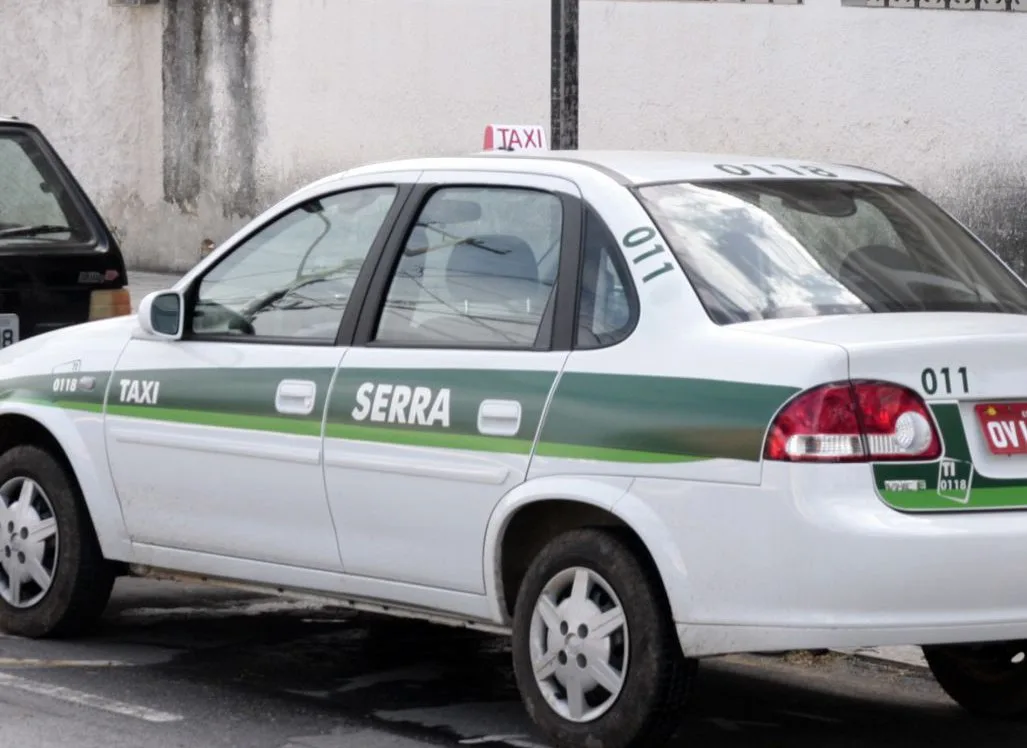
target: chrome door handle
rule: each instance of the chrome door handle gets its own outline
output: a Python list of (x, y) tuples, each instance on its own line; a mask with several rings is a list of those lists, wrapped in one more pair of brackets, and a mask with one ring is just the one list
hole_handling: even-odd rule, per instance
[(494, 436), (514, 436), (518, 433), (521, 423), (522, 410), (520, 402), (509, 400), (484, 400), (478, 410), (477, 427), (480, 434)]
[(316, 398), (316, 383), (308, 380), (284, 380), (279, 383), (276, 393), (275, 406), (277, 411), (284, 414), (305, 415), (312, 413)]

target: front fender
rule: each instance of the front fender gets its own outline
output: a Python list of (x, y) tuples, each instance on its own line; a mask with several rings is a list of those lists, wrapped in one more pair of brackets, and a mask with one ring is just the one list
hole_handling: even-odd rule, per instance
[(16, 401), (0, 402), (0, 425), (4, 416), (17, 415), (31, 419), (47, 430), (59, 444), (70, 462), (96, 531), (103, 555), (109, 560), (130, 560), (131, 546), (111, 476), (109, 472), (102, 414), (98, 412), (67, 410), (56, 407)]
[(646, 504), (630, 490), (635, 480), (630, 477), (586, 475), (558, 475), (544, 477), (521, 484), (506, 494), (493, 510), (485, 535), (484, 550), (485, 588), (492, 620), (499, 625), (508, 626), (511, 622), (503, 604), (501, 540), (512, 518), (524, 507), (537, 502), (551, 500), (569, 500), (602, 509), (616, 516), (638, 535), (653, 558), (668, 596), (675, 620), (682, 620), (683, 608), (686, 604), (686, 568), (679, 546), (666, 527)]

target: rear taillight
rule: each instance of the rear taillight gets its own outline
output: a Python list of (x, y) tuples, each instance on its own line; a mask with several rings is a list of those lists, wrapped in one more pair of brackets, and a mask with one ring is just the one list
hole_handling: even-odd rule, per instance
[(829, 383), (803, 393), (784, 406), (770, 427), (763, 455), (767, 460), (790, 461), (849, 462), (895, 460), (931, 460), (940, 456), (941, 448), (939, 437), (925, 403), (917, 393), (901, 385), (871, 381)]
[(99, 290), (92, 290), (90, 297), (89, 320), (92, 321), (132, 314), (130, 290), (126, 287), (121, 289)]

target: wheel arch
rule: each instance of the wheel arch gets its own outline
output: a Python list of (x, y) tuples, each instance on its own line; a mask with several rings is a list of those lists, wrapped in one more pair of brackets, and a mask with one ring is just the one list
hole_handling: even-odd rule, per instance
[[(81, 494), (98, 539), (104, 557), (113, 561), (128, 561), (130, 546), (124, 522), (107, 466), (102, 417), (92, 413), (70, 414), (60, 409), (17, 403), (6, 403), (0, 413), (0, 455), (17, 445), (32, 444), (46, 448), (55, 458), (65, 466)], [(83, 429), (94, 443), (91, 449), (83, 434)]]
[[(632, 478), (601, 476), (552, 476), (523, 483), (505, 496), (493, 511), (486, 533), (484, 551), (485, 585), (493, 621), (509, 626), (519, 585), (535, 553), (555, 534), (578, 527), (597, 526), (619, 529), (654, 572), (659, 580), (674, 620), (681, 620), (685, 577), (685, 566), (678, 546), (665, 527), (642, 501), (631, 493)], [(515, 552), (511, 553), (509, 543), (517, 543)]]

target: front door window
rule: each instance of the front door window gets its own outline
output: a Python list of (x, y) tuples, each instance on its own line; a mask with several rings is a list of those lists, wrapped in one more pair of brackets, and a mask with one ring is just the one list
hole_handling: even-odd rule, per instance
[(257, 338), (290, 339), (313, 343), (334, 341), (356, 278), (385, 221), (398, 191), (394, 186), (379, 186), (354, 190), (313, 200), (284, 215), (241, 244), (201, 280), (191, 315), (191, 338), (237, 336), (243, 340)]

